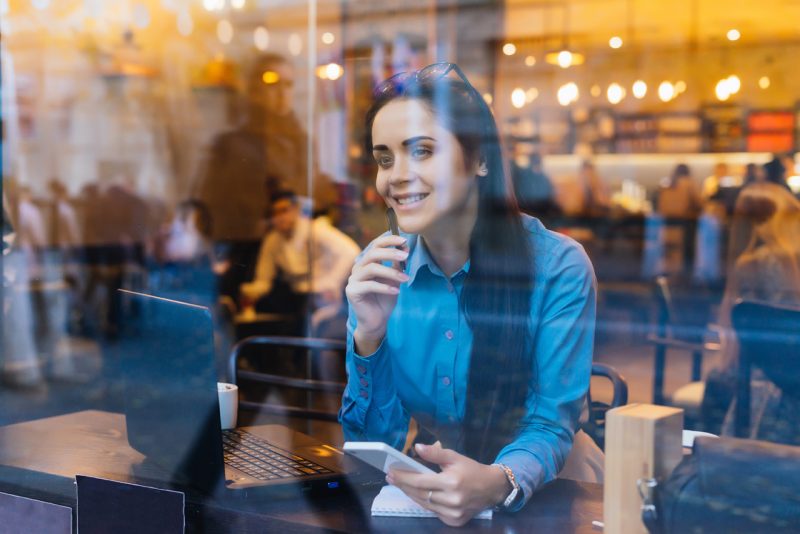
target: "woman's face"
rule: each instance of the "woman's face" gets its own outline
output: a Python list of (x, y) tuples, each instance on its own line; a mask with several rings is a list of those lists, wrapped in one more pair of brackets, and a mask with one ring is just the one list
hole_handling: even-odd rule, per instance
[(466, 214), (477, 213), (477, 175), (479, 171), (479, 162), (467, 166), (462, 148), (455, 136), (441, 124), (422, 101), (405, 99), (393, 101), (383, 107), (375, 117), (372, 128), (373, 156), (378, 165), (376, 188), (389, 206), (395, 210), (399, 225), (405, 233), (422, 234), (434, 229), (447, 230), (449, 224), (458, 224)]

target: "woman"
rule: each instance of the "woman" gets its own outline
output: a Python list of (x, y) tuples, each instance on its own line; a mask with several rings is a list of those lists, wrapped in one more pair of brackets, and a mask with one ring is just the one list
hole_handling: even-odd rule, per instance
[[(722, 328), (721, 366), (709, 373), (703, 403), (703, 411), (706, 424), (710, 430), (716, 431), (724, 419), (723, 434), (732, 432), (732, 412), (729, 407), (734, 394), (738, 364), (738, 344), (732, 330), (731, 311), (738, 298), (800, 307), (800, 244), (796, 241), (800, 231), (800, 202), (784, 187), (770, 182), (758, 182), (744, 188), (738, 197), (730, 234), (728, 277), (720, 310), (719, 322)], [(790, 433), (776, 434), (760, 422), (770, 420), (769, 405), (776, 405), (775, 388), (768, 383), (759, 381), (750, 406), (753, 412), (752, 438), (798, 443), (796, 426), (782, 424)]]
[(595, 280), (590, 262), (578, 243), (545, 229), (538, 220), (519, 213), (503, 164), (495, 120), (482, 98), (453, 64), (435, 64), (416, 72), (397, 75), (377, 87), (374, 104), (367, 115), (367, 146), (378, 165), (376, 188), (388, 205), (396, 211), (402, 236), (384, 235), (374, 240), (356, 261), (346, 291), (350, 306), (347, 359), (349, 379), (340, 415), (347, 440), (383, 441), (399, 449), (405, 442), (410, 416), (439, 441), (432, 446), (416, 445), (420, 458), (441, 466), (442, 472), (431, 476), (394, 471), (386, 478), (449, 525), (461, 525), (486, 507), (499, 505), (517, 511), (537, 488), (555, 477), (568, 455), (589, 383), (595, 313)]

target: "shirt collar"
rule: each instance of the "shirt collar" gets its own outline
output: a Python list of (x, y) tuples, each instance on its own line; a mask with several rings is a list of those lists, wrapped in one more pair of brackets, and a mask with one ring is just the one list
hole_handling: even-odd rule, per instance
[[(426, 267), (432, 274), (447, 278), (436, 263), (430, 252), (425, 244), (423, 239), (418, 235), (408, 234), (403, 234), (408, 240), (409, 251), (410, 250), (405, 272), (410, 278), (408, 282), (409, 285), (413, 284), (421, 268)], [(463, 267), (450, 278), (454, 278), (463, 272), (468, 274), (470, 267), (470, 261), (468, 258)]]

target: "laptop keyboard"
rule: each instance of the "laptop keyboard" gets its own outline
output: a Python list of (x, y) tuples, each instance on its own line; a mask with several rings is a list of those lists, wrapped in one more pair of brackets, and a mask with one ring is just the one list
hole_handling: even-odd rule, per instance
[(241, 429), (235, 429), (222, 431), (224, 459), (225, 463), (259, 480), (270, 480), (292, 478), (299, 478), (322, 474), (329, 474), (333, 471), (311, 461), (274, 446), (267, 442)]

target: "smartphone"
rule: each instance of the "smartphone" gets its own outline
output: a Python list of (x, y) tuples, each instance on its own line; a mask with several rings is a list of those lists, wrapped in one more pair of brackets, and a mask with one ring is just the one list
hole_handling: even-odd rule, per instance
[[(400, 235), (398, 223), (396, 214), (392, 207), (386, 210), (386, 215), (390, 231), (393, 235), (398, 236)], [(406, 265), (404, 261), (400, 261), (399, 263), (401, 271), (405, 271)]]
[(368, 464), (388, 474), (389, 470), (392, 469), (411, 471), (419, 473), (435, 473), (434, 471), (401, 452), (382, 442), (345, 442), (343, 449), (344, 451), (353, 455)]

